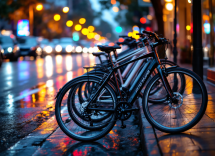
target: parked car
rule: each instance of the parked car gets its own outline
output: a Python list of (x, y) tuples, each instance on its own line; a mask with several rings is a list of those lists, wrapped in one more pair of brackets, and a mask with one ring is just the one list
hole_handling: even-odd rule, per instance
[(20, 49), (19, 56), (32, 56), (34, 57), (34, 61), (35, 60), (38, 54), (37, 54), (36, 50), (38, 46), (37, 38), (35, 37), (20, 37), (22, 38), (18, 38), (18, 45)]
[(3, 53), (3, 58), (9, 59), (11, 61), (17, 61), (19, 56), (19, 46), (8, 36), (4, 36), (0, 35), (0, 39), (1, 51), (2, 55)]
[(2, 54), (3, 51), (0, 45), (0, 68), (2, 66), (3, 60), (3, 52)]
[(59, 42), (60, 43), (56, 45), (55, 48), (55, 53), (58, 54), (63, 54), (75, 52), (76, 45), (75, 44), (72, 39), (73, 38), (65, 37), (63, 38), (61, 38)]

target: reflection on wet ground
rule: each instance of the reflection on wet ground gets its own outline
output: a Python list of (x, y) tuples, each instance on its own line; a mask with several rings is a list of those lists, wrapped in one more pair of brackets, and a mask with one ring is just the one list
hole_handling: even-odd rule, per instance
[(54, 98), (59, 89), (67, 82), (73, 78), (83, 74), (84, 70), (83, 70), (82, 66), (89, 66), (92, 62), (93, 64), (96, 62), (95, 57), (86, 57), (86, 53), (84, 58), (81, 54), (67, 55), (47, 56), (43, 59), (39, 58), (35, 61), (26, 61), (26, 60), (15, 62), (5, 62), (0, 70), (0, 78), (2, 83), (0, 83), (0, 151), (4, 150), (31, 132), (43, 123), (54, 115), (55, 102)]
[[(119, 121), (115, 126), (110, 132), (109, 134), (95, 142), (79, 142), (72, 139), (65, 135), (59, 128), (48, 138), (34, 155), (70, 155), (79, 156), (96, 155), (100, 156), (113, 155), (122, 156), (126, 155), (133, 156), (143, 155), (143, 154), (140, 143), (139, 134), (139, 130), (137, 117), (133, 115), (130, 119), (125, 122), (127, 126), (126, 130), (119, 127), (121, 126)], [(42, 130), (41, 133), (43, 133)]]

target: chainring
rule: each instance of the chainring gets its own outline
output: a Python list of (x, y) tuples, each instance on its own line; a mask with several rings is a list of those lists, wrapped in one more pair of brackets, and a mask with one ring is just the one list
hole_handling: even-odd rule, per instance
[(132, 113), (132, 111), (126, 111), (126, 109), (131, 109), (132, 108), (131, 105), (126, 102), (122, 102), (118, 103), (118, 104), (115, 109), (117, 119), (124, 121), (125, 120), (129, 119)]

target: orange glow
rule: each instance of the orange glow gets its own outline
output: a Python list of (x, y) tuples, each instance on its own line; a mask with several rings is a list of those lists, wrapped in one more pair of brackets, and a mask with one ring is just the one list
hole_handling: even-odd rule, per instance
[(87, 21), (86, 20), (85, 18), (81, 18), (80, 20), (79, 18), (79, 23), (82, 24), (83, 24)]
[(41, 11), (43, 9), (43, 5), (42, 4), (38, 4), (36, 7), (36, 9), (37, 11)]
[(111, 4), (113, 5), (116, 4), (116, 0), (111, 0)]
[(115, 12), (118, 12), (119, 10), (119, 8), (115, 6), (111, 9)]
[(119, 41), (120, 42), (124, 42), (124, 39), (123, 38), (119, 38), (118, 42)]
[(110, 45), (108, 46), (112, 46), (116, 45), (112, 42), (108, 44)]
[(97, 40), (99, 40), (101, 36), (98, 34), (97, 34), (93, 37)]
[(64, 7), (62, 11), (65, 13), (68, 13), (69, 11), (69, 7)]
[(62, 17), (58, 14), (56, 14), (55, 13), (54, 18), (55, 21), (59, 21), (61, 18)]
[(96, 29), (92, 26), (89, 26), (88, 28), (89, 32), (92, 32)]
[(78, 23), (75, 27), (76, 32), (77, 31), (80, 31), (82, 28), (83, 27), (79, 24)]

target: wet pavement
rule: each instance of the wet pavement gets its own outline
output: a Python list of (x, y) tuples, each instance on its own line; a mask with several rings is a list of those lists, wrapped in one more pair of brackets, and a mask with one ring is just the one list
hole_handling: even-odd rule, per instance
[(137, 116), (132, 116), (127, 122), (127, 128), (123, 129), (119, 128), (120, 124), (118, 123), (112, 131), (105, 137), (93, 143), (83, 143), (73, 140), (65, 135), (59, 128), (54, 116), (55, 100), (55, 96), (60, 88), (67, 82), (75, 77), (81, 75), (85, 72), (82, 66), (87, 66), (95, 64), (96, 60), (92, 55), (84, 54), (73, 54), (75, 55), (51, 56), (47, 56), (44, 58), (39, 58), (35, 61), (27, 59), (16, 62), (5, 62), (0, 70), (0, 78), (2, 83), (0, 83), (0, 155), (54, 155), (58, 154), (71, 155), (123, 155), (127, 154), (132, 155), (142, 155)]

